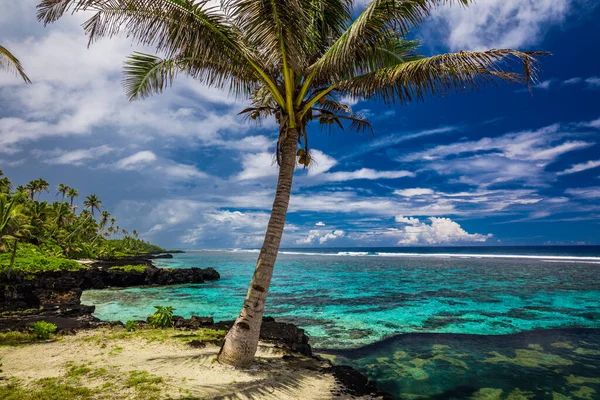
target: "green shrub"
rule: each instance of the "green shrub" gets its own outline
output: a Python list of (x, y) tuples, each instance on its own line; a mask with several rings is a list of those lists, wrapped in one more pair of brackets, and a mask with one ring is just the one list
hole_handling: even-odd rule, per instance
[(39, 321), (33, 324), (33, 328), (34, 332), (38, 339), (44, 340), (48, 340), (52, 334), (56, 332), (57, 326), (54, 324), (43, 321)]
[(147, 265), (143, 264), (137, 264), (139, 265), (134, 265), (114, 266), (109, 268), (109, 270), (121, 271), (130, 272), (134, 271), (137, 272), (143, 272), (147, 269)]
[(153, 327), (158, 328), (164, 328), (173, 326), (173, 314), (174, 308), (170, 306), (154, 306), (156, 312), (149, 317), (149, 322)]
[(130, 320), (125, 323), (124, 329), (129, 332), (132, 332), (137, 330), (137, 322), (132, 320)]
[[(49, 271), (70, 270), (78, 270), (87, 267), (75, 261), (57, 257), (49, 257), (37, 247), (31, 244), (27, 244), (23, 243), (18, 246), (17, 252), (13, 269), (15, 271), (21, 271), (27, 273), (32, 273)], [(0, 273), (7, 270), (10, 263), (11, 253), (0, 253)]]

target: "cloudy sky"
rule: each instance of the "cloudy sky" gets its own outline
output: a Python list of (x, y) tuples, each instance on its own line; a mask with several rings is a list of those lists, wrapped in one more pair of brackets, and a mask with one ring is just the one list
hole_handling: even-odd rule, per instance
[[(376, 133), (374, 138), (343, 131), (328, 134), (313, 126), (309, 132), (317, 163), (309, 170), (297, 170), (283, 247), (434, 245), (600, 244), (600, 31), (596, 28), (600, 8), (585, 0), (481, 0), (469, 9), (443, 6), (414, 35), (424, 41), (424, 53), (507, 47), (551, 51), (554, 55), (543, 60), (542, 80), (530, 93), (507, 83), (466, 94), (454, 94), (422, 103), (390, 108), (375, 102), (354, 103), (353, 110), (370, 116)], [(122, 227), (139, 230), (145, 238), (167, 247), (196, 248), (257, 247), (262, 239), (274, 193), (277, 172), (273, 159), (276, 129), (273, 121), (260, 127), (247, 125), (237, 114), (247, 103), (183, 77), (166, 93), (130, 104), (120, 86), (123, 59), (138, 48), (123, 37), (100, 41), (89, 48), (81, 26), (85, 15), (72, 16), (44, 29), (35, 19), (36, 0), (0, 0), (0, 42), (20, 58), (34, 84), (27, 86), (9, 74), (0, 74), (0, 167), (17, 185), (42, 176), (54, 186), (65, 182), (84, 194), (97, 193)]]

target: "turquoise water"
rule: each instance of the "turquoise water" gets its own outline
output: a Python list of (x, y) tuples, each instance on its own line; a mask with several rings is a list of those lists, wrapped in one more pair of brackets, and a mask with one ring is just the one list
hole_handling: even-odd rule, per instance
[[(306, 329), (314, 346), (318, 348), (348, 348), (369, 344), (396, 333), (431, 332), (483, 334), (505, 334), (543, 328), (574, 327), (600, 327), (600, 259), (582, 261), (547, 259), (527, 259), (469, 258), (426, 256), (412, 257), (317, 255), (313, 254), (281, 254), (278, 259), (267, 306), (266, 314), (298, 324)], [(198, 315), (213, 316), (216, 320), (233, 319), (238, 315), (253, 270), (256, 254), (249, 252), (223, 252), (203, 251), (175, 255), (174, 259), (160, 261), (160, 265), (168, 267), (215, 267), (221, 275), (221, 280), (207, 284), (160, 288), (103, 290), (84, 292), (83, 302), (97, 305), (96, 315), (101, 319), (114, 320), (143, 319), (153, 311), (153, 305), (173, 305), (182, 316)]]
[[(402, 255), (389, 249), (286, 251), (279, 255), (265, 313), (280, 320), (292, 322), (306, 329), (313, 347), (324, 352), (342, 352), (336, 355), (382, 383), (400, 398), (484, 398), (491, 393), (492, 398), (553, 398), (555, 392), (571, 398), (573, 391), (593, 399), (600, 390), (598, 381), (576, 380), (572, 386), (566, 380), (570, 375), (587, 378), (600, 375), (599, 359), (590, 360), (588, 355), (574, 350), (599, 352), (600, 335), (596, 333), (585, 338), (576, 332), (564, 340), (556, 336), (555, 328), (600, 328), (600, 247), (584, 248), (503, 249), (461, 248), (436, 249), (436, 255), (429, 249), (402, 249)], [(164, 267), (214, 267), (221, 275), (221, 280), (207, 284), (152, 288), (115, 289), (84, 292), (83, 303), (96, 305), (96, 316), (105, 320), (145, 319), (153, 310), (153, 305), (172, 305), (179, 316), (212, 316), (217, 320), (234, 319), (239, 312), (252, 274), (257, 254), (252, 251), (199, 251), (176, 255), (173, 259), (159, 260)], [(560, 356), (573, 364), (533, 366), (541, 390), (523, 384), (519, 390), (533, 390), (535, 397), (517, 397), (516, 384), (511, 389), (507, 372), (519, 370), (513, 367), (521, 362), (527, 369), (531, 358), (550, 359)], [(543, 333), (526, 343), (511, 335), (543, 329)], [(470, 382), (468, 396), (461, 392), (465, 379)], [(442, 354), (434, 345), (440, 343), (450, 347)], [(406, 339), (379, 342), (399, 334)], [(553, 347), (551, 343), (564, 343), (572, 347)], [(436, 333), (434, 342), (426, 334)], [(420, 341), (406, 341), (415, 335)], [(484, 387), (496, 392), (480, 392)], [(504, 358), (489, 355), (495, 351)]]

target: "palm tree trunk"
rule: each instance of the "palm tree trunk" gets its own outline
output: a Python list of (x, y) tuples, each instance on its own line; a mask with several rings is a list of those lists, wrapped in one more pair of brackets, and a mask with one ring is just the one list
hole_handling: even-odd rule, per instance
[(218, 357), (219, 362), (240, 367), (247, 366), (253, 359), (257, 349), (261, 325), (267, 296), (284, 228), (291, 190), (294, 170), (296, 162), (297, 129), (288, 129), (285, 137), (282, 141), (282, 156), (276, 193), (271, 214), (262, 248), (259, 255), (252, 280), (240, 314), (226, 336)]

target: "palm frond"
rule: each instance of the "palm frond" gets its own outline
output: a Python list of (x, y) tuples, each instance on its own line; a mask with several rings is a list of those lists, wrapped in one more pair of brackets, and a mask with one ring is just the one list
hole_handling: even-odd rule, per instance
[(160, 93), (168, 86), (172, 85), (174, 79), (181, 70), (181, 67), (176, 59), (163, 59), (159, 57), (142, 53), (136, 52), (128, 57), (123, 70), (124, 76), (122, 84), (129, 99), (133, 101), (137, 99), (144, 98), (154, 93)]
[[(535, 57), (546, 56), (546, 52), (522, 52), (506, 49), (478, 52), (464, 52), (445, 54), (402, 63), (392, 68), (386, 68), (340, 82), (337, 87), (340, 92), (353, 97), (363, 99), (377, 97), (386, 102), (393, 102), (397, 101), (402, 104), (415, 100), (423, 100), (427, 95), (444, 94), (450, 91), (463, 91), (475, 88), (501, 80), (518, 83), (528, 83), (537, 81), (538, 62)], [(520, 73), (511, 68), (516, 61), (522, 63), (524, 70)]]
[(345, 66), (358, 60), (366, 60), (372, 57), (378, 42), (385, 41), (394, 38), (405, 37), (411, 29), (428, 17), (433, 9), (441, 4), (450, 3), (457, 3), (466, 5), (473, 0), (373, 0), (348, 28), (329, 48), (318, 61), (313, 64), (310, 69), (318, 74), (342, 69)]
[(230, 92), (236, 95), (242, 94), (246, 96), (253, 92), (260, 81), (256, 77), (251, 69), (245, 68), (248, 64), (231, 62), (227, 64), (221, 64), (217, 61), (213, 62), (209, 60), (191, 58), (183, 56), (167, 59), (145, 53), (135, 52), (125, 61), (123, 86), (130, 100), (144, 98), (154, 93), (160, 93), (171, 85), (179, 73), (188, 74), (198, 81), (209, 86), (220, 88), (228, 87)]
[[(373, 135), (373, 128), (371, 123), (363, 116), (359, 114), (342, 115), (323, 108), (313, 108), (310, 119), (319, 121), (322, 127), (327, 128), (331, 128), (334, 122), (343, 130), (344, 128), (341, 121), (351, 121), (350, 129), (360, 133), (368, 131)], [(318, 115), (314, 112), (318, 112)]]
[(0, 70), (4, 70), (9, 72), (13, 72), (19, 76), (27, 83), (31, 83), (30, 78), (26, 74), (20, 62), (9, 50), (4, 47), (0, 45)]

